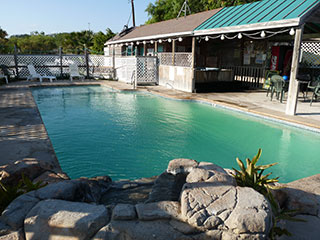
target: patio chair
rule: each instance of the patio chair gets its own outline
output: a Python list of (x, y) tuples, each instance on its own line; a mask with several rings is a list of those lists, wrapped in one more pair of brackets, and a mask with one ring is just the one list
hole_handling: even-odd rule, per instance
[(70, 81), (73, 81), (73, 78), (78, 78), (82, 80), (86, 79), (85, 78), (85, 76), (80, 74), (79, 71), (78, 66), (75, 64), (71, 64), (70, 66), (69, 64), (70, 77)]
[[(319, 83), (320, 85), (320, 75), (308, 83), (307, 88), (309, 90), (313, 93), (315, 89), (318, 85)], [(306, 96), (308, 92), (309, 91), (307, 91)]]
[(54, 80), (56, 80), (56, 77), (54, 76), (40, 75), (42, 74), (37, 73), (34, 66), (30, 64), (30, 65), (27, 66), (28, 70), (30, 74), (27, 78), (27, 81), (34, 79), (39, 79), (40, 82), (44, 81), (42, 80), (45, 79), (49, 79), (51, 83)]
[(313, 91), (312, 98), (311, 96), (310, 106), (312, 106), (313, 100), (314, 98), (316, 102), (317, 101), (317, 97), (319, 97), (320, 95), (320, 79), (318, 82), (317, 80), (317, 84), (318, 85), (314, 86)]
[(265, 88), (267, 88), (267, 92), (266, 96), (268, 97), (270, 91), (271, 94), (273, 88), (273, 84), (271, 80), (271, 77), (274, 75), (278, 75), (279, 73), (279, 71), (270, 71), (270, 70), (266, 72), (264, 87)]
[(7, 76), (2, 74), (1, 72), (0, 74), (0, 79), (4, 78), (6, 82), (6, 84), (8, 84), (8, 80)]
[(276, 94), (277, 99), (281, 98), (280, 99), (281, 104), (282, 102), (285, 91), (285, 82), (282, 76), (278, 75), (274, 75), (271, 77), (271, 81), (273, 86), (271, 93), (271, 101), (273, 100), (273, 96), (275, 92)]
[(15, 72), (14, 70), (10, 70), (7, 66), (2, 64), (1, 66), (0, 64), (0, 69), (2, 72), (4, 76), (6, 76), (8, 81), (10, 81), (11, 78), (15, 78), (16, 77)]

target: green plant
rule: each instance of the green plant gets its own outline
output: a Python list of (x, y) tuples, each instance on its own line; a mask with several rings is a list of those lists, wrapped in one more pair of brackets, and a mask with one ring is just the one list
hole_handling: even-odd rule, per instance
[(261, 156), (262, 151), (260, 148), (257, 155), (252, 158), (252, 160), (251, 161), (248, 157), (246, 160), (246, 166), (247, 164), (246, 168), (244, 164), (239, 158), (235, 159), (240, 167), (241, 171), (239, 171), (233, 168), (233, 170), (237, 173), (234, 176), (238, 185), (239, 186), (243, 186), (250, 187), (263, 194), (263, 195), (267, 195), (269, 189), (273, 189), (275, 188), (272, 184), (278, 182), (278, 177), (276, 178), (271, 179), (267, 178), (273, 173), (270, 173), (264, 176), (263, 173), (265, 170), (277, 164), (277, 163), (270, 164), (266, 165), (256, 165)]
[(18, 183), (18, 184), (12, 186), (10, 185), (4, 185), (0, 180), (0, 215), (3, 211), (14, 199), (23, 194), (43, 187), (47, 185), (48, 184), (45, 184), (41, 181), (34, 183), (27, 177), (22, 174), (21, 178)]
[(278, 202), (275, 199), (271, 191), (273, 189), (280, 189), (273, 184), (278, 182), (278, 177), (270, 179), (268, 178), (272, 173), (264, 175), (263, 174), (265, 170), (277, 164), (277, 163), (270, 164), (266, 165), (256, 165), (261, 156), (262, 151), (263, 150), (259, 149), (257, 155), (252, 158), (252, 161), (248, 157), (246, 160), (246, 166), (238, 157), (236, 160), (240, 168), (240, 171), (233, 168), (235, 172), (233, 175), (236, 180), (238, 186), (246, 187), (250, 187), (254, 189), (265, 196), (269, 201), (272, 209), (273, 215), (273, 222), (272, 228), (269, 235), (270, 239), (275, 239), (276, 236), (286, 235), (291, 237), (291, 233), (289, 231), (278, 226), (278, 224), (281, 220), (298, 221), (304, 221), (291, 216), (298, 211), (295, 210), (291, 211), (280, 209)]

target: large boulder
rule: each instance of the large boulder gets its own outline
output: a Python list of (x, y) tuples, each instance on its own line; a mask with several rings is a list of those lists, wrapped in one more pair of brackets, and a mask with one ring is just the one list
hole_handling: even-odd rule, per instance
[(48, 169), (44, 168), (39, 161), (35, 160), (20, 160), (22, 161), (17, 161), (12, 164), (9, 164), (2, 168), (0, 172), (0, 176), (1, 182), (5, 184), (14, 185), (18, 183), (22, 177), (22, 174), (32, 180), (36, 178), (48, 170)]
[(34, 240), (49, 239), (91, 239), (109, 220), (109, 216), (107, 210), (104, 206), (84, 203), (71, 202), (60, 200), (45, 200), (38, 203), (28, 214), (24, 222), (24, 227), (26, 239)]
[(173, 175), (175, 175), (181, 173), (188, 173), (194, 168), (198, 166), (198, 162), (194, 160), (190, 159), (184, 159), (180, 158), (182, 159), (175, 159), (170, 161), (167, 168), (167, 172)]
[(19, 230), (11, 232), (11, 233), (1, 236), (0, 235), (0, 240), (25, 240), (25, 238), (24, 234), (23, 229), (19, 229)]
[(130, 204), (117, 204), (113, 210), (112, 215), (112, 219), (115, 220), (132, 220), (136, 218), (137, 216), (135, 208), (135, 206)]
[(320, 237), (320, 231), (319, 233), (320, 225), (320, 218), (315, 216), (305, 215), (298, 215), (294, 218), (300, 219), (305, 221), (306, 222), (285, 221), (284, 226), (282, 226), (292, 234), (292, 237), (290, 237), (284, 236), (279, 239), (284, 240), (286, 239), (291, 240), (318, 240)]
[(92, 239), (95, 240), (145, 240), (150, 239), (165, 240), (171, 239), (169, 240), (190, 240), (192, 239), (177, 231), (165, 220), (158, 220), (156, 221), (112, 221), (106, 226), (99, 231)]
[(35, 191), (35, 196), (40, 199), (42, 200), (51, 199), (59, 199), (64, 200), (71, 201), (75, 200), (75, 197), (77, 192), (80, 187), (80, 181), (75, 181), (69, 180), (71, 181), (64, 181), (50, 184), (42, 188)]
[(207, 230), (222, 229), (227, 231), (235, 236), (242, 234), (247, 234), (251, 235), (256, 234), (260, 234), (258, 239), (263, 239), (270, 230), (271, 226), (272, 214), (270, 204), (264, 196), (250, 188), (235, 187), (231, 185), (225, 185), (218, 182), (202, 182), (198, 183), (186, 183), (181, 198), (181, 208), (182, 216), (188, 223), (197, 228), (204, 231)]
[(186, 179), (187, 184), (188, 183), (207, 182), (218, 182), (225, 185), (231, 185), (236, 186), (236, 182), (234, 178), (227, 173), (224, 169), (216, 165), (211, 163), (202, 162), (200, 163), (199, 163), (198, 167), (192, 169), (188, 175)]
[(181, 190), (186, 181), (186, 176), (188, 176), (184, 173), (178, 173), (174, 175), (170, 173), (164, 172), (157, 178), (147, 201), (148, 203), (150, 202), (167, 201), (178, 201), (180, 196)]
[[(305, 178), (285, 184), (281, 185), (283, 188), (279, 190), (275, 191), (276, 198), (280, 201), (284, 203), (284, 207), (290, 210), (297, 210), (300, 214), (304, 214), (318, 216), (320, 217), (320, 174), (316, 175)], [(279, 200), (280, 198), (284, 200)]]
[(35, 197), (35, 193), (34, 191), (20, 196), (10, 203), (8, 207), (4, 210), (1, 216), (2, 220), (3, 221), (12, 228), (12, 229), (17, 230), (23, 227), (24, 220), (29, 211), (40, 201), (39, 199)]
[(165, 219), (178, 218), (180, 214), (180, 204), (179, 202), (171, 201), (163, 201), (161, 202), (150, 203), (142, 204), (137, 204), (136, 207), (137, 214), (139, 219), (142, 220), (150, 220)]
[(68, 174), (62, 173), (57, 173), (53, 171), (47, 171), (38, 176), (37, 178), (33, 179), (33, 183), (41, 182), (47, 184), (54, 183), (66, 180), (70, 180), (70, 178), (66, 175)]

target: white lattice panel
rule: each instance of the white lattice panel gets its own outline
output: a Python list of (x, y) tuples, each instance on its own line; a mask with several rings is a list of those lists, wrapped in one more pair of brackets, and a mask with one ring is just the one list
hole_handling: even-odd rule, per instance
[(137, 74), (137, 82), (140, 83), (146, 83), (150, 82), (154, 83), (157, 82), (158, 76), (158, 71), (157, 58), (155, 57), (137, 57), (137, 70), (136, 68)]
[(116, 77), (117, 77), (119, 81), (126, 82), (128, 83), (132, 81), (132, 78), (136, 69), (136, 57), (116, 57), (115, 59)]
[(17, 55), (17, 60), (19, 68), (19, 76), (22, 77), (26, 77), (30, 74), (29, 73), (26, 67), (26, 66), (30, 64), (35, 66), (37, 72), (44, 75), (56, 75), (54, 76), (60, 75), (60, 69), (59, 67), (60, 59), (58, 55)]
[(106, 58), (102, 55), (89, 55), (89, 66), (104, 66), (104, 58)]
[(175, 66), (190, 67), (191, 67), (192, 63), (192, 54), (190, 53), (175, 53)]
[(158, 54), (159, 58), (160, 65), (164, 65), (171, 66), (173, 65), (173, 57), (172, 53), (160, 53)]
[(14, 60), (14, 56), (12, 55), (0, 55), (0, 65), (5, 65), (9, 67), (15, 66)]
[(304, 42), (301, 44), (302, 56), (302, 63), (307, 66), (318, 68), (320, 68), (320, 42)]

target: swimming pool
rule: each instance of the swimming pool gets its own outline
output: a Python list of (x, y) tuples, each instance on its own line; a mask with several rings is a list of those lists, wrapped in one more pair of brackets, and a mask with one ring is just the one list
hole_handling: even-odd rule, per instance
[(175, 158), (190, 158), (199, 161), (212, 162), (226, 168), (238, 167), (235, 160), (237, 156), (244, 161), (246, 157), (253, 157), (259, 148), (263, 149), (261, 164), (279, 162), (279, 165), (272, 167), (273, 177), (280, 176), (280, 182), (287, 182), (319, 173), (320, 165), (320, 134), (296, 128), (233, 111), (217, 108), (196, 102), (172, 100), (141, 92), (119, 92), (103, 87), (87, 87), (78, 87), (37, 88), (32, 91), (62, 169), (72, 178), (77, 178), (83, 176), (89, 177), (101, 175), (109, 175), (114, 180), (148, 177), (160, 174), (165, 170), (169, 161)]

